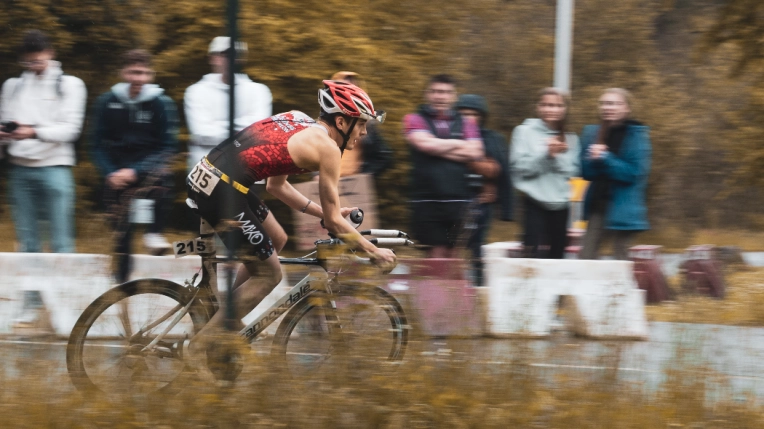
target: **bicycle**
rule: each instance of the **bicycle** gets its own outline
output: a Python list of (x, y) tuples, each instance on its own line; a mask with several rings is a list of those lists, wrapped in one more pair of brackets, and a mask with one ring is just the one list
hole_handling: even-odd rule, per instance
[[(196, 254), (202, 257), (201, 280), (194, 286), (199, 271), (183, 285), (157, 278), (135, 280), (119, 285), (104, 293), (86, 308), (74, 326), (67, 347), (67, 368), (74, 386), (82, 392), (111, 394), (123, 392), (147, 394), (176, 392), (182, 385), (181, 375), (191, 372), (183, 360), (183, 344), (204, 326), (220, 307), (216, 297), (217, 285), (217, 264), (231, 261), (216, 257), (214, 231), (202, 218), (199, 238), (173, 244), (175, 255)], [(276, 330), (270, 354), (278, 357), (295, 376), (314, 372), (337, 351), (337, 340), (349, 346), (357, 339), (365, 339), (376, 345), (377, 361), (397, 361), (402, 359), (407, 344), (409, 327), (401, 304), (383, 289), (375, 286), (341, 283), (339, 277), (349, 263), (371, 264), (368, 259), (357, 256), (350, 250), (342, 251), (337, 269), (334, 265), (337, 258), (331, 257), (344, 243), (330, 234), (330, 238), (316, 241), (313, 252), (298, 258), (280, 258), (281, 264), (319, 267), (324, 270), (310, 272), (286, 294), (237, 334), (249, 343), (254, 342), (263, 331), (283, 314), (284, 318)], [(369, 241), (380, 246), (412, 245), (408, 235), (400, 230), (360, 230), (361, 235), (374, 236)], [(208, 352), (208, 365), (217, 379), (231, 380), (238, 376), (240, 367), (213, 370)], [(360, 226), (363, 216), (360, 211), (351, 215)]]

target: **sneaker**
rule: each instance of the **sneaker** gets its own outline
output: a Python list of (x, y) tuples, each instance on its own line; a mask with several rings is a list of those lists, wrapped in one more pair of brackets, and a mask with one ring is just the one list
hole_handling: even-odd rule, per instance
[(148, 249), (151, 254), (158, 256), (162, 255), (168, 251), (171, 247), (163, 235), (158, 233), (146, 233), (143, 237), (144, 244)]

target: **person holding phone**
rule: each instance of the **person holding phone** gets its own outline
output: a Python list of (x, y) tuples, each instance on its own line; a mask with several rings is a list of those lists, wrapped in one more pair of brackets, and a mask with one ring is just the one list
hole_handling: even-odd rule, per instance
[(598, 125), (587, 125), (582, 132), (582, 143), (583, 149), (581, 153), (583, 178), (591, 182), (586, 195), (584, 206), (584, 214), (588, 224), (580, 259), (597, 259), (603, 239), (611, 236), (613, 240), (614, 259), (628, 260), (628, 250), (631, 241), (636, 232), (649, 229), (645, 194), (651, 163), (651, 145), (648, 127), (631, 118), (631, 95), (627, 90), (620, 88), (611, 88), (604, 91), (599, 100), (599, 111), (602, 123)]
[(515, 188), (523, 194), (524, 220), (524, 246), (526, 256), (532, 258), (542, 258), (563, 259), (567, 242), (567, 230), (570, 190), (569, 179), (579, 174), (580, 168), (578, 136), (574, 133), (566, 132), (566, 123), (569, 100), (567, 92), (556, 88), (545, 88), (540, 91), (536, 108), (538, 118), (527, 119), (513, 131), (509, 158), (512, 181)]
[(45, 224), (49, 232), (49, 251), (56, 253), (75, 253), (75, 184), (72, 170), (75, 165), (75, 142), (79, 139), (84, 122), (87, 91), (82, 79), (64, 73), (61, 63), (55, 60), (55, 50), (48, 36), (39, 30), (29, 30), (24, 35), (19, 48), (19, 63), (24, 69), (20, 76), (7, 79), (0, 90), (0, 159), (7, 144), (8, 164), (8, 196), (14, 223), (18, 252), (43, 252)]

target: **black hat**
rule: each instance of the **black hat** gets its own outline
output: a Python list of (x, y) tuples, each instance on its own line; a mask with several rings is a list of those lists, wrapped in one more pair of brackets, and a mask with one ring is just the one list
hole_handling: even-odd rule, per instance
[(488, 112), (488, 107), (485, 99), (481, 96), (474, 94), (462, 94), (459, 98), (455, 106), (456, 109), (471, 109), (479, 111), (483, 116), (487, 116)]

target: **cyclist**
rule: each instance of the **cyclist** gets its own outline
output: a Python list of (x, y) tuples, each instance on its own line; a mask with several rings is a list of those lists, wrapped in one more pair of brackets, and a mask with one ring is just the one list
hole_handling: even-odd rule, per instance
[[(338, 190), (341, 157), (344, 150), (352, 150), (366, 134), (366, 124), (371, 118), (383, 123), (385, 113), (375, 111), (370, 97), (359, 87), (345, 82), (325, 80), (319, 94), (320, 115), (317, 121), (298, 111), (281, 113), (255, 123), (221, 143), (197, 163), (187, 178), (188, 196), (196, 205), (200, 215), (214, 227), (227, 247), (254, 258), (245, 260), (234, 281), (234, 303), (237, 320), (249, 313), (281, 280), (282, 272), (277, 254), (285, 244), (287, 235), (266, 206), (249, 188), (255, 182), (267, 178), (266, 190), (290, 207), (323, 220), (328, 231), (339, 236), (349, 236), (349, 241), (357, 244), (357, 248), (370, 254), (372, 261), (381, 266), (395, 264), (396, 257), (390, 249), (378, 248), (364, 238), (344, 219), (354, 208), (341, 208)], [(320, 202), (313, 202), (296, 190), (287, 180), (287, 175), (318, 171)], [(218, 311), (196, 338), (203, 338), (208, 331), (221, 325), (226, 311)], [(203, 341), (191, 341), (192, 355), (196, 344)]]

